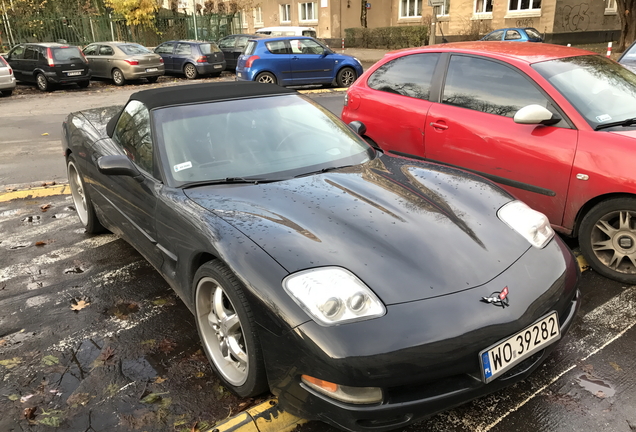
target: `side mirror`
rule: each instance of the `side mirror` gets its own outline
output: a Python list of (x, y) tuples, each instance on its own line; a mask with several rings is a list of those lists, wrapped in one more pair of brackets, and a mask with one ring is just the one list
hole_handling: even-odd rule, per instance
[(367, 128), (366, 127), (362, 122), (358, 121), (353, 121), (348, 124), (348, 125), (352, 130), (360, 136), (362, 137), (366, 132)]
[(532, 104), (522, 108), (516, 112), (513, 118), (514, 122), (520, 124), (533, 124), (552, 125), (558, 123), (562, 118), (557, 114), (551, 112), (544, 107), (536, 104)]
[(324, 48), (322, 53), (321, 56), (322, 57), (324, 58), (325, 57), (331, 53), (330, 49)]
[(143, 177), (139, 171), (131, 161), (129, 158), (123, 155), (109, 155), (100, 157), (97, 161), (97, 167), (100, 173), (107, 175), (117, 175), (133, 177), (139, 182), (143, 182)]

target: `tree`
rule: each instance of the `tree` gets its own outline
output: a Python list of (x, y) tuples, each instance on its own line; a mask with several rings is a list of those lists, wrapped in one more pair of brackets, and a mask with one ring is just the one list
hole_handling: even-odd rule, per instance
[(621, 33), (617, 50), (618, 52), (624, 51), (629, 44), (636, 40), (636, 0), (617, 0), (617, 7), (620, 20), (621, 29)]
[(127, 24), (135, 26), (141, 25), (153, 28), (154, 26), (154, 20), (158, 7), (156, 0), (105, 0), (105, 4), (112, 9), (115, 13), (120, 15), (126, 19)]
[(363, 28), (367, 28), (367, 0), (361, 0), (361, 14), (360, 19), (361, 25)]

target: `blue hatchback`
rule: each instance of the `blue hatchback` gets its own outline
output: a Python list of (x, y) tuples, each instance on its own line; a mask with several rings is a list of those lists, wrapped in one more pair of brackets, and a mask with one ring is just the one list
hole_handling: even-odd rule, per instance
[(282, 86), (295, 85), (322, 84), (334, 84), (340, 87), (349, 87), (362, 74), (363, 69), (359, 61), (354, 57), (335, 53), (315, 39), (310, 37), (294, 36), (282, 37), (262, 38), (250, 40), (239, 58), (236, 70), (237, 80), (254, 81), (278, 84)]
[(483, 41), (506, 41), (529, 42), (542, 42), (543, 39), (539, 31), (533, 28), (506, 28), (502, 29), (494, 30), (481, 39)]

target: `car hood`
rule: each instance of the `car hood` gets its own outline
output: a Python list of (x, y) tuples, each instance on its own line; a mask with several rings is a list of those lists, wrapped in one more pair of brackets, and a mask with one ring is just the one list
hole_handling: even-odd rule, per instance
[(439, 296), (476, 287), (493, 279), (518, 259), (531, 245), (497, 218), (496, 211), (512, 198), (500, 188), (472, 174), (439, 165), (422, 163), (407, 159), (383, 156), (365, 164), (325, 173), (272, 183), (254, 185), (248, 184), (202, 186), (184, 190), (190, 199), (227, 221), (251, 239), (290, 272), (322, 266), (341, 266), (353, 272), (370, 287), (388, 305)]
[(124, 106), (119, 104), (118, 106), (114, 106), (84, 110), (80, 112), (90, 123), (100, 136), (103, 138), (107, 136), (107, 124), (115, 115), (119, 115)]
[(636, 139), (636, 129), (633, 128), (635, 127), (632, 127), (628, 129), (624, 128), (620, 128), (623, 130), (616, 130), (609, 131), (609, 132), (614, 134)]

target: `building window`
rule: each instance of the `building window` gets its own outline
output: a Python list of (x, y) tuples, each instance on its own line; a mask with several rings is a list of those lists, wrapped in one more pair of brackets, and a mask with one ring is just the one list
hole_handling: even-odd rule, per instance
[(509, 12), (522, 11), (539, 11), (541, 8), (541, 0), (509, 0)]
[(282, 23), (286, 23), (291, 22), (291, 5), (289, 4), (282, 4), (284, 5), (280, 5), (280, 22)]
[(244, 11), (240, 11), (240, 14), (241, 28), (248, 28), (247, 17), (246, 13)]
[(262, 15), (262, 9), (259, 5), (259, 7), (253, 9), (254, 25), (256, 27), (261, 27), (264, 25)]
[(492, 12), (493, 7), (492, 0), (476, 0), (475, 3), (475, 14), (482, 14), (487, 13), (491, 14)]
[(421, 17), (421, 0), (401, 0), (400, 5), (399, 18), (412, 18)]
[(317, 21), (318, 19), (316, 13), (316, 3), (299, 3), (299, 21)]
[(449, 15), (450, 5), (450, 0), (445, 0), (443, 4), (437, 8), (437, 16), (447, 16)]
[(608, 14), (612, 14), (617, 12), (617, 5), (616, 0), (606, 0), (605, 3), (605, 13)]

